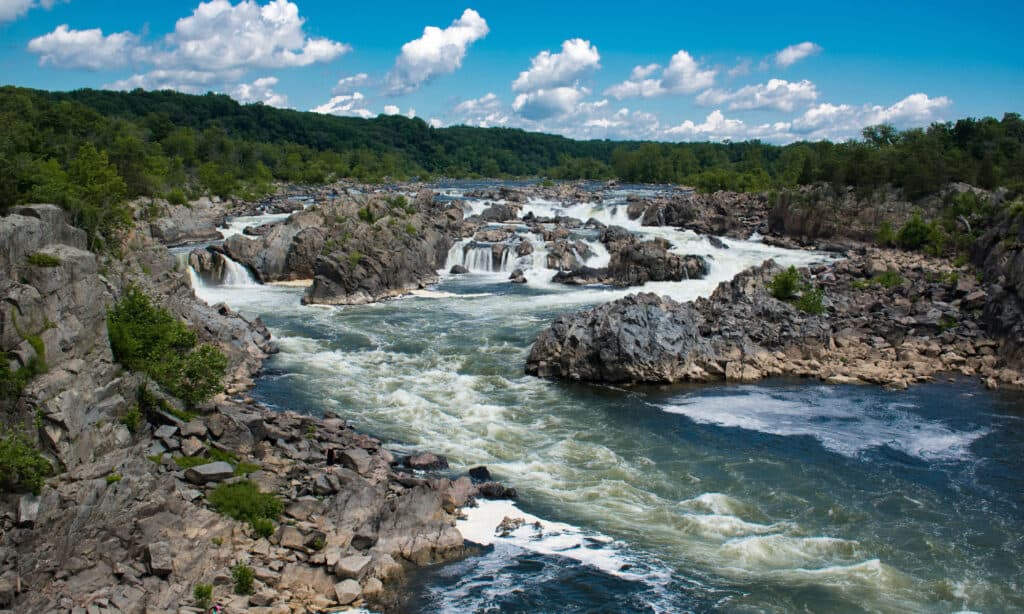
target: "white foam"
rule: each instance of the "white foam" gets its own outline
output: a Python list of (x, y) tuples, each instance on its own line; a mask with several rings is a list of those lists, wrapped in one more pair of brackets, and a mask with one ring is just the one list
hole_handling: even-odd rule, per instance
[(815, 438), (827, 449), (853, 458), (868, 449), (885, 445), (924, 460), (951, 461), (968, 457), (970, 444), (989, 432), (985, 430), (957, 431), (939, 422), (922, 418), (907, 409), (891, 403), (880, 407), (866, 406), (847, 397), (832, 397), (826, 387), (816, 387), (817, 394), (789, 394), (754, 386), (732, 388), (729, 394), (711, 396), (703, 395), (685, 395), (661, 406), (665, 411), (687, 416), (696, 422), (743, 429), (783, 436), (809, 436)]

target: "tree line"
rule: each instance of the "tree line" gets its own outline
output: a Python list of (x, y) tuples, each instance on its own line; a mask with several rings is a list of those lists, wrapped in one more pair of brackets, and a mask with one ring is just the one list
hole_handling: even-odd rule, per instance
[(913, 200), (936, 192), (958, 180), (988, 189), (1003, 185), (1015, 192), (1024, 191), (1024, 121), (1018, 113), (1007, 113), (1001, 118), (969, 118), (901, 132), (887, 125), (865, 128), (862, 139), (845, 142), (799, 142), (781, 146), (755, 141), (728, 143), (661, 143), (599, 140), (583, 141), (507, 128), (431, 127), (420, 119), (395, 116), (360, 119), (278, 109), (258, 104), (243, 105), (226, 96), (211, 93), (199, 96), (170, 92), (77, 90), (70, 92), (50, 92), (7, 86), (0, 89), (0, 210), (22, 202), (54, 202), (68, 209), (98, 248), (114, 230), (131, 222), (124, 200), (136, 197), (162, 197), (179, 204), (202, 194), (258, 198), (270, 192), (275, 181), (315, 184), (345, 177), (367, 182), (444, 177), (549, 177), (555, 179), (617, 179), (624, 182), (688, 184), (703, 190), (761, 191), (822, 182), (869, 191), (892, 185)]

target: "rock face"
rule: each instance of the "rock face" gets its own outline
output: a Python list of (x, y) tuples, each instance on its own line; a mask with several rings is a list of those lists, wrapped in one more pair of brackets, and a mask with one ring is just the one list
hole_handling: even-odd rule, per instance
[[(979, 326), (978, 299), (967, 300), (970, 284), (955, 282), (949, 264), (922, 256), (886, 250), (870, 250), (865, 254), (849, 253), (849, 259), (817, 268), (813, 283), (824, 291), (825, 314), (811, 316), (772, 296), (766, 286), (781, 269), (770, 261), (721, 284), (709, 298), (683, 304), (651, 294), (634, 295), (585, 311), (561, 316), (538, 336), (526, 362), (527, 374), (592, 382), (633, 383), (668, 383), (684, 381), (749, 381), (780, 375), (815, 377), (828, 381), (875, 383), (897, 388), (932, 379), (936, 373), (952, 371), (981, 377), (989, 385), (1024, 386), (1024, 378), (994, 354), (995, 343)], [(871, 276), (879, 261), (905, 279), (897, 285), (883, 285)]]
[[(618, 227), (612, 227), (610, 231), (606, 230), (603, 235), (611, 255), (609, 266), (604, 268), (593, 268), (582, 265), (573, 257), (569, 263), (574, 265), (558, 272), (551, 280), (557, 283), (576, 285), (603, 284), (620, 287), (641, 286), (648, 282), (669, 281), (680, 281), (688, 279), (701, 279), (708, 274), (709, 266), (703, 257), (694, 255), (681, 256), (669, 251), (670, 245), (664, 238), (640, 242), (630, 233)], [(552, 256), (549, 252), (549, 265)]]
[(314, 282), (303, 297), (305, 303), (330, 304), (363, 304), (402, 294), (437, 280), (436, 270), (444, 266), (449, 249), (461, 232), (462, 210), (456, 207), (445, 208), (435, 202), (431, 192), (424, 192), (411, 203), (398, 204), (374, 197), (355, 196), (340, 202), (325, 215), (330, 225), (324, 251), (316, 261)]
[(230, 237), (223, 245), (223, 250), (234, 260), (247, 266), (261, 283), (313, 278), (317, 259), (320, 255), (326, 240), (325, 222), (322, 211), (317, 208), (293, 213), (286, 222), (272, 225), (262, 236), (254, 238), (238, 235)]
[(205, 241), (217, 240), (223, 238), (217, 228), (224, 221), (223, 208), (207, 198), (202, 198), (186, 206), (163, 204), (158, 214), (159, 217), (149, 224), (153, 238), (168, 246), (176, 246)]
[(1013, 216), (1008, 215), (999, 221), (979, 239), (973, 249), (972, 259), (981, 271), (985, 285), (984, 290), (976, 289), (970, 299), (976, 302), (984, 301), (984, 321), (988, 329), (1004, 339), (1000, 350), (1002, 355), (1012, 362), (1019, 364), (1024, 360), (1024, 229)]

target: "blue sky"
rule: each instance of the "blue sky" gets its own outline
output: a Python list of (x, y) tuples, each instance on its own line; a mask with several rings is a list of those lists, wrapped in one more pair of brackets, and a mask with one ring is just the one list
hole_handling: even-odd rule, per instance
[(1024, 48), (1015, 37), (1024, 8), (1008, 2), (966, 4), (949, 2), (772, 3), (536, 2), (397, 2), (361, 4), (306, 0), (273, 0), (143, 3), (101, 0), (0, 0), (0, 68), (4, 83), (58, 90), (86, 87), (172, 89), (191, 92), (220, 91), (242, 101), (369, 118), (380, 113), (414, 114), (436, 125), (513, 126), (583, 138), (640, 138), (673, 141), (759, 138), (776, 142), (856, 136), (864, 125), (883, 122), (908, 127), (964, 117), (1020, 112), (1024, 93)]

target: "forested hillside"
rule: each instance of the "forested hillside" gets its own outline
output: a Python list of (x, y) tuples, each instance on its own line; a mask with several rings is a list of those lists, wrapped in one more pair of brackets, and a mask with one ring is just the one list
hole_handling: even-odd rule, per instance
[(258, 104), (241, 105), (225, 95), (192, 96), (175, 92), (119, 92), (90, 90), (47, 92), (7, 86), (0, 89), (0, 209), (30, 201), (55, 202), (71, 210), (96, 244), (111, 229), (128, 222), (124, 199), (139, 196), (161, 196), (178, 203), (203, 193), (257, 197), (268, 192), (274, 180), (315, 184), (343, 177), (372, 182), (393, 179), (476, 176), (617, 179), (630, 182), (667, 182), (689, 184), (704, 190), (767, 190), (820, 182), (867, 191), (891, 184), (912, 200), (936, 192), (953, 180), (987, 188), (1006, 186), (1017, 193), (1024, 188), (1024, 120), (1015, 112), (1001, 118), (966, 119), (903, 132), (884, 125), (865, 129), (863, 139), (846, 143), (802, 142), (779, 146), (759, 142), (678, 144), (574, 140), (508, 128), (429, 127), (423, 120), (384, 115), (368, 120), (278, 109)]

